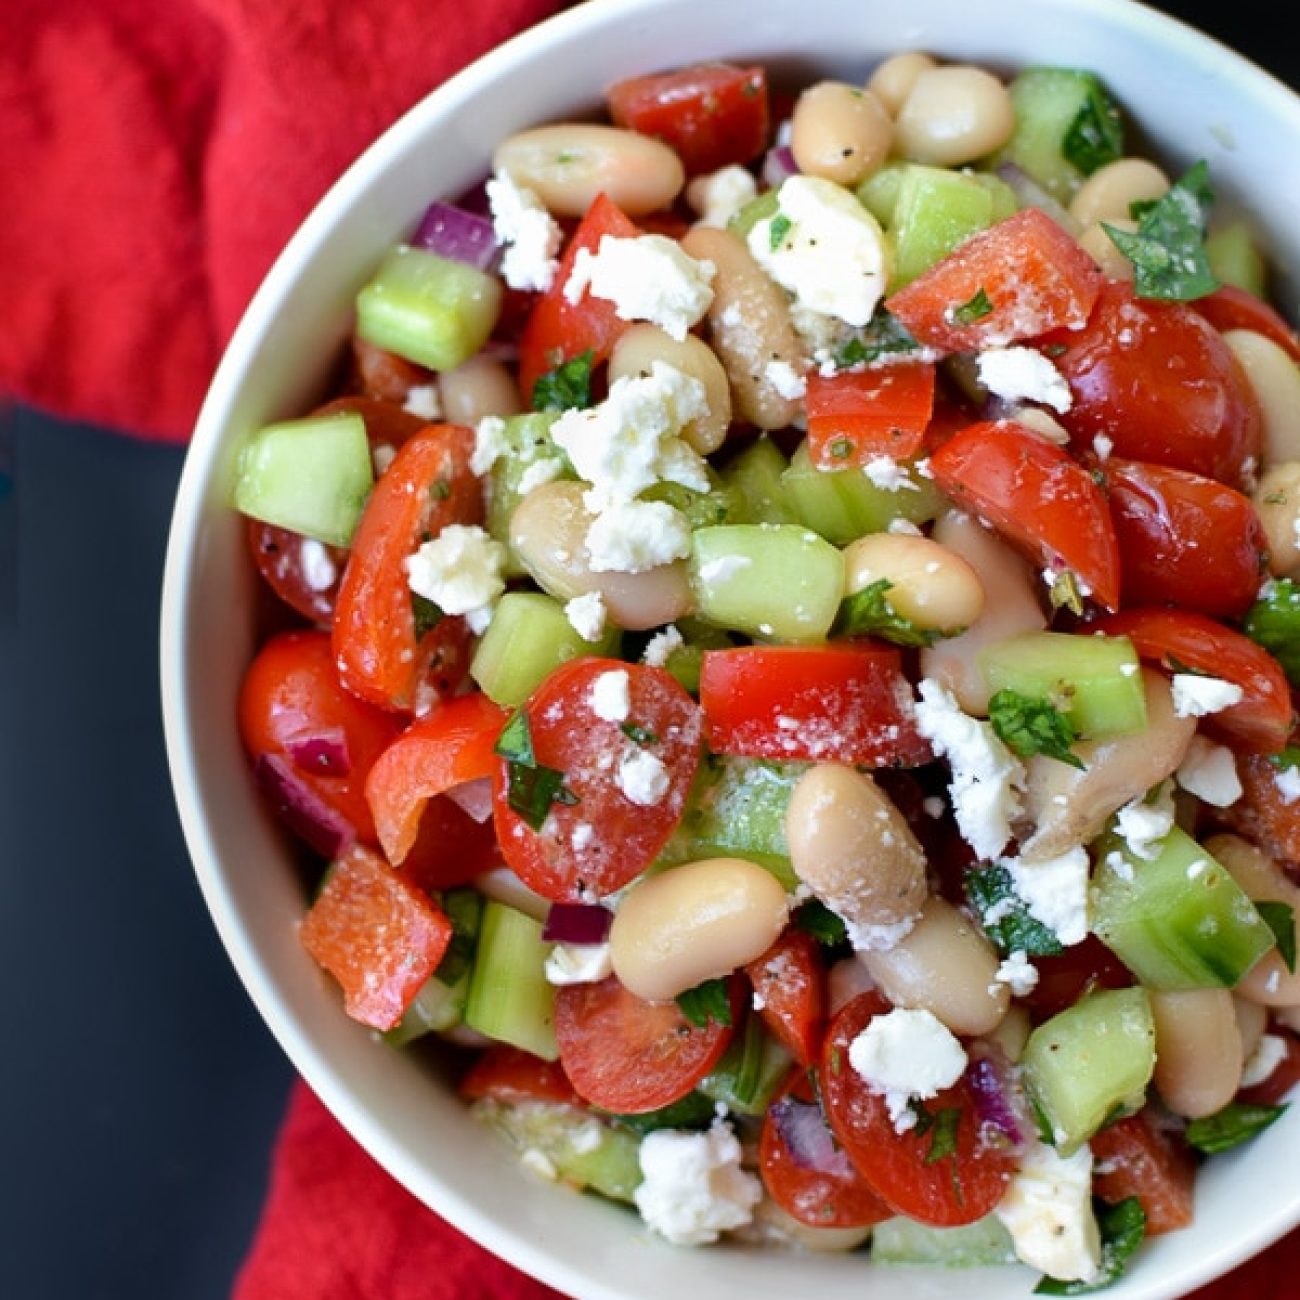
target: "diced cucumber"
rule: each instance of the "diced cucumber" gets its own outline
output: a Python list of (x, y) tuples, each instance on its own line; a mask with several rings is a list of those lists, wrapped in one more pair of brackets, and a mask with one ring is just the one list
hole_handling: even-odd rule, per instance
[(993, 201), (992, 224), (996, 224), (1020, 210), (1020, 201), (1014, 190), (999, 177), (991, 173), (979, 171), (969, 171), (964, 174), (988, 190)]
[(888, 1219), (873, 1226), (870, 1253), (873, 1263), (895, 1265), (924, 1265), (957, 1268), (1011, 1264), (1016, 1262), (1014, 1247), (1009, 1233), (996, 1216), (991, 1213), (975, 1222), (955, 1228), (934, 1228), (903, 1216)]
[(919, 524), (936, 518), (945, 507), (945, 500), (932, 482), (909, 468), (908, 475), (912, 486), (893, 489), (878, 487), (862, 468), (825, 471), (813, 466), (805, 441), (799, 445), (780, 481), (797, 521), (839, 547), (869, 533), (885, 531), (893, 520), (900, 519)]
[(788, 459), (769, 437), (763, 435), (732, 460), (722, 471), (722, 477), (731, 494), (736, 522), (754, 524), (786, 524), (798, 522), (785, 497), (781, 476), (789, 464)]
[(1129, 1112), (1140, 1108), (1153, 1072), (1155, 1059), (1155, 1032), (1149, 996), (1143, 987), (1096, 991), (1037, 1027), (1029, 1036), (1019, 1063), (1022, 1081), (1030, 1098), (1040, 1114), (1059, 1153), (1069, 1156), (1118, 1111)]
[(554, 1030), (554, 990), (545, 978), (544, 963), (551, 946), (541, 940), (542, 923), (491, 898), (484, 905), (478, 951), (473, 968), (464, 1016), (465, 1024), (491, 1038), (517, 1046), (549, 1061), (559, 1057)]
[(750, 1013), (746, 1018), (742, 1031), (736, 1034), (716, 1067), (699, 1085), (700, 1092), (725, 1106), (736, 1115), (758, 1116), (764, 1114), (790, 1071), (793, 1057), (773, 1036), (767, 1033), (759, 1016)]
[(251, 517), (337, 547), (348, 545), (375, 478), (363, 417), (350, 411), (281, 422), (259, 428), (247, 439), (240, 453), (232, 500), (235, 509)]
[(474, 1102), (473, 1113), (503, 1135), (521, 1154), (533, 1153), (545, 1159), (562, 1181), (620, 1201), (632, 1202), (633, 1193), (642, 1180), (639, 1162), (639, 1139), (632, 1133), (606, 1123), (579, 1108), (565, 1104), (540, 1101), (505, 1103), (490, 1098)]
[(434, 976), (427, 981), (407, 1008), (399, 1024), (381, 1035), (389, 1045), (400, 1048), (432, 1032), (443, 1033), (462, 1023), (470, 982), (470, 968), (463, 968), (454, 983), (446, 983)]
[(1148, 723), (1139, 658), (1129, 638), (1070, 634), (1044, 631), (1024, 634), (986, 647), (980, 654), (980, 665), (991, 692), (1009, 689), (1031, 698), (1048, 700), (1069, 718), (1080, 738), (1097, 738), (1142, 732)]
[(740, 521), (735, 517), (733, 494), (730, 487), (710, 465), (706, 471), (712, 487), (705, 494), (675, 483), (662, 480), (641, 494), (643, 500), (664, 502), (683, 513), (692, 529), (711, 527)]
[(703, 1129), (709, 1127), (717, 1115), (717, 1102), (698, 1090), (694, 1090), (678, 1100), (653, 1111), (627, 1114), (600, 1113), (620, 1128), (639, 1136), (661, 1129)]
[(608, 625), (597, 643), (587, 642), (570, 623), (560, 602), (540, 592), (510, 591), (501, 597), (477, 646), (470, 667), (470, 675), (489, 699), (507, 709), (521, 705), (548, 674), (561, 664), (585, 655), (614, 655), (619, 639), (618, 628)]
[(1090, 899), (1092, 930), (1147, 987), (1164, 990), (1235, 986), (1275, 941), (1272, 931), (1226, 869), (1184, 831), (1175, 826), (1160, 844), (1153, 860), (1138, 858), (1119, 835), (1109, 832), (1094, 845), (1097, 858)]
[(728, 222), (728, 229), (746, 241), (750, 232), (760, 221), (772, 218), (779, 210), (778, 191), (774, 188), (761, 193), (743, 205)]
[(888, 162), (859, 185), (856, 191), (857, 197), (884, 228), (889, 229), (894, 226), (896, 210), (904, 178), (912, 164), (894, 161)]
[(734, 644), (734, 639), (721, 629), (695, 617), (684, 617), (676, 621), (675, 626), (682, 639), (682, 644), (671, 651), (663, 666), (690, 694), (698, 694), (703, 655), (706, 650), (728, 648)]
[(550, 428), (557, 415), (552, 412), (538, 412), (513, 416), (505, 420), (502, 436), (506, 449), (490, 470), (486, 526), (491, 536), (507, 548), (507, 558), (504, 570), (506, 577), (523, 577), (527, 572), (510, 542), (509, 528), (510, 520), (523, 496), (521, 489), (530, 470), (534, 476), (540, 471), (534, 468), (550, 465), (558, 466), (552, 477), (572, 480), (575, 476), (566, 456), (550, 437)]
[(361, 339), (436, 371), (451, 370), (478, 352), (491, 334), (500, 313), (503, 294), (500, 279), (469, 265), (423, 250), (400, 244), (388, 253), (369, 282), (359, 291), (356, 302), (356, 333)]
[(825, 638), (833, 624), (844, 590), (844, 555), (816, 533), (797, 525), (733, 525), (695, 530), (692, 535), (689, 576), (697, 614), (709, 622), (753, 636), (788, 641), (817, 641)]
[(993, 223), (994, 197), (992, 190), (968, 174), (942, 168), (913, 164), (905, 169), (896, 200), (892, 230), (895, 237), (895, 259), (891, 291), (909, 283), (947, 255), (970, 236), (989, 227)]
[(1087, 174), (1121, 155), (1112, 142), (1118, 139), (1122, 149), (1122, 132), (1113, 103), (1097, 76), (1089, 71), (1059, 67), (1036, 67), (1023, 70), (1011, 82), (1009, 88), (1017, 124), (1011, 140), (997, 155), (997, 161), (1014, 163), (1051, 193), (1061, 203), (1068, 204)]
[(1205, 241), (1205, 249), (1213, 275), (1223, 283), (1236, 286), (1262, 299), (1267, 291), (1267, 268), (1248, 222), (1237, 220), (1211, 230)]

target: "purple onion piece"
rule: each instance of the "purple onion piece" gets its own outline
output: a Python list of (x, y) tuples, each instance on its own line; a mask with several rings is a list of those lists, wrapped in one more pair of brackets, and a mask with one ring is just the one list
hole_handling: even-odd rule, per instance
[(1008, 162), (998, 166), (996, 173), (1015, 193), (1022, 206), (1034, 207), (1042, 211), (1073, 237), (1078, 237), (1082, 230), (1082, 224), (1041, 185), (1016, 164)]
[(285, 742), (285, 748), (296, 767), (305, 773), (340, 777), (348, 775), (352, 768), (346, 736), (341, 726), (296, 734)]
[(492, 222), (487, 218), (441, 202), (434, 202), (427, 210), (411, 240), (412, 245), (447, 259), (463, 263), (488, 272), (494, 264), (498, 249)]
[(966, 1078), (972, 1097), (976, 1115), (980, 1122), (1004, 1136), (1014, 1146), (1019, 1146), (1025, 1141), (1025, 1129), (1015, 1101), (1016, 1091), (1010, 1068), (1004, 1058), (991, 1052), (976, 1057), (967, 1069)]
[(263, 754), (256, 760), (254, 771), (255, 778), (281, 820), (297, 835), (322, 856), (332, 860), (354, 843), (357, 837), (355, 828), (340, 814), (321, 799), (306, 783), (290, 761), (281, 755)]
[(802, 1168), (845, 1177), (852, 1177), (852, 1166), (846, 1154), (838, 1147), (818, 1105), (786, 1096), (770, 1106), (771, 1118), (794, 1163)]
[(483, 777), (456, 785), (446, 791), (446, 797), (456, 804), (475, 821), (480, 824), (485, 823), (491, 818), (493, 811), (492, 781), (490, 777)]
[(779, 187), (783, 181), (794, 175), (800, 174), (792, 150), (787, 146), (779, 145), (770, 149), (765, 156), (761, 172), (762, 181), (769, 187), (774, 189)]
[(542, 937), (543, 941), (573, 944), (599, 944), (606, 941), (613, 918), (613, 912), (601, 905), (552, 903), (543, 926)]

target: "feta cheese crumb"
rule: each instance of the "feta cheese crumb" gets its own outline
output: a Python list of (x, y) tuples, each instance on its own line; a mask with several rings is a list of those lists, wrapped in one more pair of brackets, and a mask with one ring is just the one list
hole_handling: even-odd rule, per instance
[(685, 516), (667, 503), (632, 501), (597, 515), (585, 538), (592, 571), (638, 573), (687, 557), (690, 552), (690, 526)]
[(586, 642), (593, 643), (597, 642), (603, 633), (607, 617), (607, 610), (599, 591), (592, 591), (570, 600), (564, 606), (565, 615), (571, 625)]
[(1300, 800), (1300, 766), (1292, 766), (1281, 770), (1274, 776), (1274, 784), (1284, 804), (1289, 805)]
[(429, 421), (438, 421), (442, 413), (438, 390), (434, 383), (412, 386), (408, 391), (403, 402), (403, 409), (419, 418)]
[(1036, 862), (1026, 862), (1019, 858), (1004, 858), (1000, 863), (1010, 874), (1016, 892), (1034, 918), (1053, 932), (1065, 947), (1081, 943), (1088, 934), (1088, 883), (1090, 864), (1087, 852), (1082, 846), (1077, 846), (1058, 857)]
[(1266, 1081), (1288, 1055), (1287, 1041), (1280, 1035), (1265, 1033), (1261, 1037), (1254, 1051), (1244, 1066), (1240, 1086), (1244, 1088), (1254, 1087)]
[(546, 291), (551, 287), (559, 267), (558, 254), (563, 238), (562, 230), (532, 189), (519, 185), (503, 170), (486, 182), (486, 192), (493, 220), (494, 234), (505, 249), (501, 264), (501, 272), (508, 286), (515, 289)]
[(986, 349), (978, 354), (977, 367), (980, 382), (993, 394), (1009, 401), (1027, 400), (1042, 403), (1063, 414), (1069, 411), (1072, 405), (1072, 395), (1068, 384), (1051, 360), (1031, 348), (1019, 346)]
[(967, 1066), (967, 1054), (951, 1031), (929, 1011), (898, 1008), (882, 1016), (876, 1016), (849, 1046), (849, 1062), (871, 1091), (883, 1097), (896, 1132), (905, 1132), (916, 1125), (916, 1116), (908, 1104), (913, 1100), (927, 1100), (958, 1081)]
[(517, 492), (521, 498), (529, 495), (532, 491), (546, 483), (553, 481), (563, 472), (565, 467), (563, 461), (556, 457), (542, 456), (532, 462), (525, 468), (518, 481)]
[(478, 423), (475, 430), (475, 446), (470, 458), (470, 470), (479, 477), (486, 476), (499, 458), (508, 452), (509, 444), (506, 434), (506, 423), (503, 418), (496, 416), (487, 416)]
[(1113, 440), (1105, 434), (1097, 434), (1093, 440), (1093, 449), (1099, 461), (1105, 462), (1113, 452)]
[(884, 491), (897, 492), (906, 490), (919, 491), (920, 487), (912, 479), (904, 468), (894, 458), (880, 454), (869, 458), (863, 467), (863, 471), (874, 486)]
[(1010, 1233), (1018, 1259), (1058, 1280), (1094, 1282), (1099, 1277), (1101, 1256), (1100, 1232), (1092, 1209), (1092, 1152), (1086, 1144), (1067, 1158), (1044, 1144), (1035, 1141), (1022, 1156), (1019, 1169), (994, 1213)]
[(1227, 747), (1216, 744), (1201, 735), (1194, 735), (1185, 758), (1175, 774), (1180, 787), (1208, 804), (1217, 807), (1227, 807), (1236, 802), (1243, 794), (1243, 788), (1237, 772), (1234, 755)]
[(338, 570), (322, 542), (312, 538), (303, 538), (300, 548), (300, 561), (303, 578), (309, 588), (315, 592), (323, 592), (329, 590), (338, 577)]
[(626, 670), (619, 669), (603, 673), (594, 680), (590, 689), (590, 701), (594, 714), (603, 720), (615, 723), (624, 722), (630, 714), (629, 675)]
[(651, 321), (678, 340), (684, 340), (688, 332), (704, 315), (713, 300), (712, 281), (717, 270), (711, 262), (690, 258), (676, 241), (661, 235), (651, 234), (628, 238), (604, 235), (594, 256), (588, 249), (580, 249), (563, 291), (565, 299), (576, 306), (585, 292), (613, 303), (616, 315), (626, 321)]
[(781, 360), (773, 360), (768, 362), (765, 368), (766, 377), (778, 394), (782, 397), (792, 400), (797, 400), (806, 396), (807, 384), (805, 376), (795, 371), (789, 363)]
[(503, 570), (506, 557), (505, 548), (480, 527), (453, 524), (445, 527), (436, 537), (425, 543), (405, 561), (410, 590), (436, 604), (444, 613), (452, 615), (481, 615), (488, 612), (504, 590)]
[(1189, 673), (1175, 673), (1171, 680), (1171, 685), (1175, 715), (1181, 717), (1200, 717), (1221, 711), (1240, 702), (1244, 694), (1240, 686), (1214, 677)]
[(520, 1162), (526, 1169), (547, 1181), (556, 1182), (559, 1176), (555, 1165), (547, 1155), (537, 1148), (530, 1147), (523, 1150), (520, 1154)]
[(698, 225), (724, 229), (739, 210), (756, 197), (757, 185), (754, 176), (743, 166), (732, 164), (712, 173), (695, 177), (687, 186), (686, 199), (699, 218)]
[(640, 1145), (639, 1159), (643, 1180), (634, 1193), (636, 1207), (649, 1228), (676, 1245), (697, 1246), (715, 1242), (722, 1233), (748, 1224), (762, 1195), (759, 1179), (741, 1168), (742, 1149), (731, 1126), (718, 1118), (705, 1133), (662, 1129), (647, 1134)]
[(546, 981), (555, 987), (600, 982), (612, 974), (612, 965), (609, 944), (577, 944), (555, 943), (544, 962), (544, 970)]
[(1135, 799), (1121, 808), (1117, 814), (1116, 831), (1126, 842), (1131, 853), (1137, 858), (1148, 861), (1158, 857), (1158, 843), (1168, 835), (1174, 824), (1175, 812), (1171, 788), (1163, 783), (1153, 799)]
[(650, 639), (645, 648), (642, 659), (647, 666), (664, 668), (673, 653), (684, 646), (684, 639), (675, 625), (669, 625)]
[(658, 757), (645, 749), (635, 748), (625, 755), (620, 764), (617, 780), (620, 789), (631, 802), (643, 807), (654, 807), (662, 801), (670, 786), (670, 776), (667, 768)]
[(1014, 996), (1023, 997), (1032, 992), (1039, 982), (1039, 973), (1029, 960), (1025, 952), (1018, 950), (1010, 953), (1000, 964), (995, 976), (996, 981), (1007, 985)]

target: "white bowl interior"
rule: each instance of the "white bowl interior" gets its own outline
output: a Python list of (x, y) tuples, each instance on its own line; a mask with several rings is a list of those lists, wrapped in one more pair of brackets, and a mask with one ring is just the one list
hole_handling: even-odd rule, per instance
[[(813, 1290), (825, 1300), (917, 1300), (961, 1288), (968, 1300), (1028, 1296), (1036, 1278), (1028, 1269), (974, 1270), (957, 1276), (924, 1269), (873, 1269), (861, 1257), (775, 1256), (735, 1248), (687, 1252), (652, 1240), (633, 1215), (538, 1181), (520, 1171), (502, 1143), (470, 1122), (462, 1106), (421, 1058), (396, 1054), (342, 1014), (336, 989), (299, 946), (296, 930), (305, 902), (284, 840), (257, 800), (234, 725), (237, 685), (254, 643), (254, 581), (243, 545), (243, 524), (226, 505), (233, 450), (246, 430), (297, 413), (319, 398), (348, 331), (354, 294), (387, 245), (407, 233), (431, 198), (455, 194), (482, 176), (494, 143), (522, 127), (589, 109), (617, 77), (713, 57), (759, 60), (800, 82), (827, 73), (858, 81), (888, 53), (915, 47), (1008, 70), (1033, 61), (1097, 69), (1171, 171), (1205, 157), (1219, 192), (1253, 217), (1264, 245), (1281, 265), (1300, 266), (1300, 170), (1281, 165), (1300, 142), (1300, 104), (1288, 90), (1233, 53), (1161, 14), (1122, 0), (1003, 0), (992, 6), (961, 0), (708, 0), (591, 0), (503, 46), (423, 102), (376, 143), (326, 196), (279, 259), (229, 346), (201, 415), (177, 499), (165, 578), (161, 649), (167, 743), (182, 822), (202, 890), (225, 945), (251, 996), (296, 1068), (355, 1138), (412, 1193), (492, 1250), (561, 1290), (588, 1300), (649, 1300), (663, 1295), (781, 1297)], [(1114, 1300), (1159, 1300), (1180, 1295), (1238, 1263), (1300, 1220), (1300, 1180), (1285, 1154), (1296, 1147), (1300, 1115), (1292, 1113), (1263, 1140), (1212, 1162), (1197, 1187), (1198, 1227), (1148, 1244)], [(1294, 283), (1286, 283), (1284, 308), (1294, 307)]]

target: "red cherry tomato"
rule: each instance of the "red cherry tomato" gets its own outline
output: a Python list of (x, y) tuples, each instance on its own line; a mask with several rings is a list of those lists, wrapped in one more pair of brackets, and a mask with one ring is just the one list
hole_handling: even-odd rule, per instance
[(1264, 1105), (1275, 1105), (1281, 1102), (1300, 1079), (1300, 1041), (1292, 1033), (1274, 1024), (1269, 1026), (1269, 1032), (1282, 1034), (1286, 1047), (1286, 1054), (1270, 1074), (1259, 1084), (1240, 1090), (1235, 1099), (1245, 1104)]
[(919, 451), (934, 412), (936, 369), (930, 362), (905, 362), (857, 372), (845, 371), (824, 377), (815, 369), (808, 375), (806, 401), (809, 451), (814, 465), (831, 470), (865, 464), (880, 454), (896, 459), (909, 459)]
[[(849, 1228), (870, 1226), (892, 1216), (891, 1209), (877, 1196), (836, 1143), (817, 1102), (805, 1069), (795, 1069), (764, 1117), (759, 1143), (760, 1175), (771, 1198), (796, 1221), (815, 1227)], [(800, 1137), (805, 1149), (794, 1150), (788, 1136), (793, 1129)]]
[(627, 1114), (650, 1112), (683, 1098), (714, 1069), (731, 1040), (741, 1010), (740, 979), (731, 981), (732, 1027), (711, 1019), (702, 1028), (688, 1021), (675, 1002), (647, 1002), (625, 989), (612, 975), (602, 982), (563, 986), (556, 992), (555, 1029), (562, 1068), (583, 1100), (612, 1113)]
[(1135, 298), (1131, 286), (1108, 281), (1085, 328), (1060, 330), (1039, 342), (1069, 383), (1075, 402), (1060, 418), (1077, 445), (1088, 447), (1099, 434), (1110, 439), (1118, 456), (1184, 469), (1240, 488), (1244, 482), (1246, 462), (1260, 455), (1262, 428), (1259, 407), (1240, 364), (1215, 328), (1189, 306)]
[(1277, 660), (1249, 638), (1203, 615), (1181, 610), (1140, 608), (1099, 620), (1089, 626), (1108, 635), (1129, 636), (1141, 657), (1174, 672), (1190, 670), (1222, 679), (1240, 686), (1245, 694), (1239, 703), (1204, 718), (1203, 727), (1229, 744), (1252, 753), (1271, 754), (1284, 748), (1295, 721), (1290, 688)]
[(1023, 999), (1037, 1023), (1043, 1021), (1075, 1004), (1092, 988), (1114, 989), (1130, 987), (1134, 981), (1132, 974), (1116, 955), (1091, 933), (1081, 943), (1070, 946), (1058, 955), (1035, 958), (1034, 964), (1039, 976), (1037, 984)]
[(392, 404), (399, 410), (413, 387), (423, 386), (436, 381), (434, 373), (408, 360), (354, 335), (351, 343), (353, 382), (364, 397)]
[(1125, 605), (1172, 604), (1222, 618), (1240, 618), (1254, 601), (1267, 560), (1267, 541), (1251, 499), (1213, 479), (1164, 466), (1112, 459), (1104, 465), (1112, 519), (1119, 543), (1122, 566), (1122, 596)]
[(896, 1132), (883, 1096), (873, 1092), (850, 1064), (849, 1047), (875, 1016), (888, 1013), (891, 1007), (881, 994), (873, 991), (854, 997), (832, 1020), (824, 1045), (820, 1077), (823, 1099), (830, 1125), (849, 1158), (879, 1197), (895, 1211), (932, 1226), (949, 1227), (973, 1222), (992, 1210), (1003, 1196), (1015, 1165), (1014, 1158), (981, 1131), (965, 1077), (924, 1105), (931, 1115), (954, 1108), (958, 1111), (954, 1153), (929, 1162), (933, 1133)]
[(1100, 1130), (1090, 1141), (1097, 1171), (1094, 1177), (1094, 1193), (1112, 1205), (1136, 1195), (1146, 1215), (1146, 1235), (1157, 1235), (1188, 1226), (1193, 1221), (1196, 1159), (1184, 1142), (1155, 1121), (1148, 1110), (1144, 1110)]
[(297, 742), (315, 736), (342, 733), (347, 770), (340, 773), (298, 768), (298, 775), (306, 786), (350, 824), (361, 839), (374, 842), (375, 828), (363, 787), (373, 764), (400, 731), (401, 721), (346, 692), (338, 682), (329, 634), (319, 630), (296, 630), (278, 634), (262, 646), (242, 678), (238, 708), (240, 731), (246, 750), (254, 758), (266, 754), (291, 758)]
[(827, 1009), (826, 973), (818, 942), (809, 934), (794, 927), (788, 927), (764, 955), (745, 967), (755, 994), (755, 1005), (765, 1025), (803, 1067), (812, 1066), (818, 1058), (825, 1029)]
[(765, 148), (769, 133), (769, 104), (765, 69), (759, 66), (739, 67), (724, 63), (704, 63), (669, 72), (630, 78), (614, 84), (605, 92), (612, 120), (618, 125), (664, 141), (678, 154), (688, 175), (707, 173), (728, 165), (749, 163)]
[[(1242, 835), (1251, 840), (1276, 860), (1300, 870), (1300, 800), (1287, 801), (1278, 783), (1280, 769), (1265, 756), (1251, 754), (1240, 757), (1237, 766), (1243, 789), (1243, 796), (1225, 812), (1225, 820)], [(1300, 736), (1292, 736), (1289, 744), (1300, 745)]]
[(974, 424), (952, 437), (930, 457), (930, 469), (937, 484), (954, 502), (979, 516), (1039, 563), (1066, 569), (1076, 575), (1104, 608), (1118, 609), (1120, 593), (1120, 553), (1105, 496), (1093, 477), (1064, 450), (1010, 421)]
[(460, 1081), (458, 1091), (467, 1101), (487, 1098), (510, 1103), (537, 1101), (578, 1105), (581, 1101), (559, 1062), (548, 1062), (524, 1050), (502, 1043), (493, 1043), (480, 1054)]
[(1193, 302), (1191, 306), (1220, 332), (1240, 329), (1249, 330), (1267, 337), (1284, 349), (1295, 361), (1300, 362), (1300, 338), (1284, 318), (1270, 305), (1247, 291), (1232, 285), (1223, 285), (1218, 290)]
[(449, 524), (478, 524), (484, 516), (480, 482), (468, 467), (474, 446), (474, 432), (459, 426), (440, 424), (425, 427), (402, 446), (385, 474), (376, 482), (353, 537), (352, 553), (339, 590), (333, 628), (333, 642), (340, 678), (347, 689), (380, 707), (403, 712), (452, 692), (462, 683), (467, 669), (469, 633), (462, 617), (445, 616), (417, 642), (414, 608), (405, 565), (426, 536), (435, 536)]
[[(564, 795), (537, 811), (545, 819), (536, 827), (511, 804), (511, 763), (499, 759), (494, 779), (494, 814), (498, 839), (506, 861), (528, 886), (552, 901), (577, 902), (613, 893), (638, 875), (659, 853), (678, 823), (699, 761), (702, 726), (698, 706), (670, 674), (661, 669), (598, 658), (581, 658), (564, 665), (550, 674), (524, 705), (536, 766), (560, 774)], [(593, 684), (609, 672), (626, 676), (629, 707), (626, 719), (615, 721), (597, 715), (593, 702)], [(660, 784), (659, 789), (639, 788), (634, 777), (639, 768)]]

